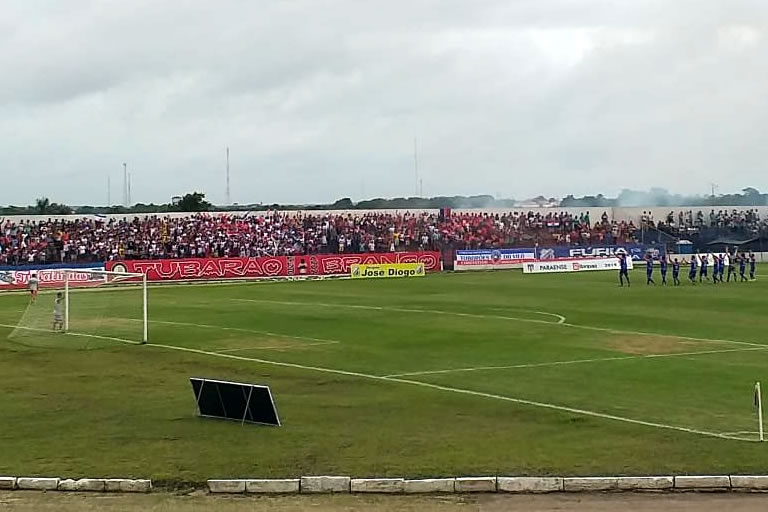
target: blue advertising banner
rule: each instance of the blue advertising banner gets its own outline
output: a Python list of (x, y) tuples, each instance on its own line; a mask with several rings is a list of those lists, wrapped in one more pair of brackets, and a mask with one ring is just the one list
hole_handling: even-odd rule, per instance
[(627, 254), (635, 261), (640, 261), (644, 259), (646, 254), (651, 254), (655, 259), (664, 254), (663, 249), (659, 247), (639, 244), (627, 244), (623, 245), (595, 246), (560, 246), (538, 249), (538, 259), (543, 260), (547, 260), (561, 258), (579, 258), (610, 257), (619, 254)]

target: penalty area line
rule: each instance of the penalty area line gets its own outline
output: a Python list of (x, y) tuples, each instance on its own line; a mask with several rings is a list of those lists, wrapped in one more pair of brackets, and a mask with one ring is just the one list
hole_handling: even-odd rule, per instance
[(485, 371), (497, 370), (533, 368), (553, 366), (560, 366), (604, 362), (667, 358), (715, 354), (756, 351), (768, 350), (768, 346), (758, 347), (701, 351), (679, 353), (654, 354), (586, 359), (519, 364), (502, 366), (492, 366), (446, 369), (421, 371), (386, 375), (387, 378), (396, 377), (442, 374), (460, 372)]
[(679, 335), (625, 330), (576, 324), (563, 321), (555, 322), (535, 319), (496, 315), (488, 315), (448, 311), (444, 310), (400, 308), (392, 307), (325, 303), (313, 302), (280, 301), (264, 299), (246, 299), (232, 298), (231, 301), (285, 305), (359, 309), (424, 314), (434, 314), (483, 319), (490, 319), (505, 320), (571, 328), (616, 334), (628, 334), (640, 336), (653, 336), (664, 338), (702, 342), (715, 342), (766, 348), (768, 344), (755, 343), (735, 340), (702, 338)]
[[(527, 322), (548, 325), (568, 325), (558, 321), (558, 322), (518, 317), (495, 315), (488, 315), (440, 310), (428, 309), (419, 309), (363, 305), (341, 304), (313, 302), (282, 301), (262, 299), (246, 299), (232, 298), (231, 301), (240, 302), (259, 303), (296, 306), (309, 306), (335, 308), (342, 308), (381, 311), (402, 312), (400, 313), (433, 314), (444, 315), (483, 319), (490, 319), (509, 320)], [(536, 313), (542, 313), (540, 312), (529, 311)], [(550, 313), (543, 313), (550, 315)]]
[(185, 347), (152, 343), (147, 343), (145, 346), (209, 356), (257, 363), (261, 364), (341, 375), (379, 381), (404, 384), (447, 392), (491, 399), (585, 416), (650, 427), (722, 439), (749, 442), (756, 441), (726, 434), (630, 418), (549, 403), (446, 386), (402, 378), (379, 376), (357, 372), (304, 365), (294, 363), (268, 360), (207, 351)]

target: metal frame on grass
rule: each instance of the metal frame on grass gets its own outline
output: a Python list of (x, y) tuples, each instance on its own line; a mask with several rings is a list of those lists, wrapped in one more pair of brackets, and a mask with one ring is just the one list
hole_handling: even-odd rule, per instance
[[(237, 382), (195, 377), (190, 377), (190, 383), (199, 382), (200, 387), (196, 397), (196, 404), (199, 417), (221, 419), (231, 421), (238, 421), (243, 425), (246, 423), (270, 426), (281, 426), (279, 413), (269, 386)], [(206, 383), (211, 383), (232, 385), (242, 387), (245, 394), (244, 388), (248, 387), (249, 391), (247, 396), (243, 395), (245, 402), (244, 413), (242, 419), (202, 414), (200, 407), (200, 400)], [(254, 388), (264, 389), (269, 397), (270, 403), (276, 419), (276, 424), (250, 420), (247, 419), (249, 411)], [(220, 391), (217, 386), (217, 392), (220, 404), (226, 415), (226, 408)]]

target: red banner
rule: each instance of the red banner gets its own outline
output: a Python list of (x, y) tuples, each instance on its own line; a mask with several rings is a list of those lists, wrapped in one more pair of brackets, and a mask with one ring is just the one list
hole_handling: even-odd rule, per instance
[(258, 257), (250, 258), (201, 258), (150, 260), (111, 261), (105, 264), (108, 271), (145, 273), (149, 281), (172, 280), (202, 280), (248, 278), (349, 275), (352, 264), (410, 263), (423, 262), (427, 271), (440, 271), (440, 252), (411, 253), (384, 253), (329, 255), (323, 254), (299, 256)]

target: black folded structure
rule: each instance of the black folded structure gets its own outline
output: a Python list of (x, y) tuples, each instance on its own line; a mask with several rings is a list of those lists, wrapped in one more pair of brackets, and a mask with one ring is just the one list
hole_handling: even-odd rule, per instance
[(280, 426), (280, 422), (271, 392), (268, 386), (200, 378), (190, 378), (200, 416), (204, 417), (234, 420), (244, 423), (250, 423)]

